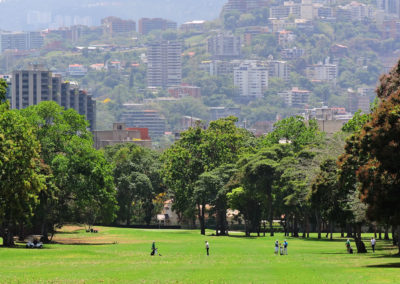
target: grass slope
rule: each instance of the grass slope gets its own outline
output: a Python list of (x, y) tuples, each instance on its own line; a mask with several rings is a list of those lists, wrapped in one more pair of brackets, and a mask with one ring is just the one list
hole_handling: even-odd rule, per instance
[[(312, 239), (308, 240), (288, 238), (289, 246), (289, 256), (275, 256), (273, 247), (275, 239), (284, 240), (281, 233), (275, 237), (245, 238), (238, 235), (226, 237), (201, 236), (198, 231), (178, 230), (141, 230), (99, 227), (99, 234), (85, 233), (82, 228), (69, 226), (55, 237), (57, 244), (47, 245), (44, 249), (0, 248), (0, 283), (138, 283), (395, 283), (400, 281), (400, 259), (394, 256), (396, 250), (388, 242), (378, 241), (376, 254), (356, 255), (346, 254), (344, 240), (338, 238), (333, 241)], [(150, 248), (154, 239), (162, 256), (150, 257)], [(210, 244), (210, 257), (206, 256), (204, 245), (206, 239)]]

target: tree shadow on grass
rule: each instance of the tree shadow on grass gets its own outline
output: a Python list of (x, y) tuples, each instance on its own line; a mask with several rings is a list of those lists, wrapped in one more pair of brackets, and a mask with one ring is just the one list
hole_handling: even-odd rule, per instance
[[(339, 239), (335, 238), (331, 240), (332, 239), (326, 238), (322, 238), (320, 239), (312, 237), (314, 238), (307, 238), (299, 237), (297, 238), (291, 237), (291, 239), (295, 239), (307, 241), (311, 241), (315, 242), (313, 241), (326, 242), (341, 242), (345, 243), (347, 239)], [(352, 240), (351, 238), (350, 240)]]
[(57, 235), (62, 234), (68, 235), (73, 234), (79, 234), (81, 231), (82, 233), (86, 231), (82, 230), (77, 230), (75, 231), (67, 231), (69, 232), (65, 231), (57, 231), (56, 233)]
[[(383, 255), (373, 256), (373, 258), (395, 258), (400, 259), (400, 254), (387, 254)], [(380, 251), (379, 249), (378, 251)]]
[(66, 242), (68, 243), (62, 242), (58, 242), (54, 241), (50, 243), (52, 244), (63, 245), (84, 245), (95, 246), (110, 245), (114, 245), (119, 243), (117, 242), (105, 242), (101, 243), (85, 242)]
[(352, 255), (346, 252), (325, 252), (327, 253), (321, 252), (323, 253), (319, 252), (317, 253), (313, 253), (315, 254), (330, 255)]
[(35, 250), (39, 250), (48, 249), (47, 244), (43, 244), (43, 247), (41, 248), (28, 248), (26, 247), (26, 243), (20, 242), (16, 242), (14, 246), (8, 247), (7, 247), (0, 245), (0, 250), (3, 249), (18, 249)]
[(372, 268), (400, 268), (400, 262), (396, 263), (388, 263), (384, 264), (370, 265), (365, 266), (365, 267)]
[(235, 238), (250, 239), (254, 239), (263, 238), (262, 236), (258, 237), (257, 236), (253, 236), (237, 235), (225, 235), (225, 237)]

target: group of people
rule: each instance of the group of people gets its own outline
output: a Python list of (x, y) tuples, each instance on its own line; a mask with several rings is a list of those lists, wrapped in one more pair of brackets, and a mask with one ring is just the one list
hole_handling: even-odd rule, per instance
[(278, 255), (278, 254), (283, 255), (287, 255), (288, 253), (288, 243), (285, 238), (284, 243), (279, 243), (279, 242), (277, 239), (275, 242), (275, 254)]
[[(285, 239), (283, 243), (279, 243), (278, 239), (275, 242), (275, 254), (286, 255), (288, 254), (288, 243), (286, 239)], [(155, 244), (155, 241), (152, 242), (151, 252), (151, 256), (157, 255), (157, 253), (160, 257), (162, 255), (158, 253), (158, 250)], [(353, 254), (353, 249), (351, 245), (350, 239), (347, 239), (346, 243), (345, 243), (347, 250), (348, 253)], [(373, 253), (375, 251), (376, 240), (373, 236), (370, 241)], [(207, 256), (209, 256), (210, 245), (209, 245), (208, 241), (205, 241), (205, 247)]]
[[(353, 254), (353, 247), (352, 249), (350, 239), (347, 239), (346, 243), (345, 243), (347, 250), (348, 253)], [(376, 240), (373, 236), (370, 241), (371, 245), (371, 247), (374, 254), (375, 251)]]
[[(157, 247), (156, 248), (155, 241), (153, 241), (152, 244), (151, 248), (151, 252), (150, 255), (153, 256), (158, 254), (160, 256), (162, 255), (160, 254), (159, 253)], [(209, 256), (209, 252), (210, 246), (208, 242), (209, 241), (205, 241), (205, 247), (207, 255), (208, 256)]]

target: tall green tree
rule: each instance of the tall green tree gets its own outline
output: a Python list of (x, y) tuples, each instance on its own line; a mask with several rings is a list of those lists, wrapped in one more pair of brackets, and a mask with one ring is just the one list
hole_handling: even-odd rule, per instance
[[(117, 190), (117, 199), (119, 208), (117, 220), (124, 223), (129, 226), (132, 221), (140, 222), (144, 222), (149, 225), (154, 214), (153, 209), (154, 209), (153, 202), (157, 195), (165, 191), (161, 180), (160, 171), (161, 163), (159, 157), (159, 153), (133, 144), (119, 144), (106, 147), (105, 154), (108, 160), (113, 166), (113, 173)], [(134, 216), (135, 207), (139, 212), (138, 216)]]
[[(345, 180), (349, 185), (357, 188), (360, 192), (362, 201), (368, 205), (367, 214), (370, 220), (387, 222), (388, 218), (392, 222), (392, 226), (400, 228), (400, 213), (398, 205), (400, 201), (400, 193), (399, 188), (400, 184), (399, 147), (400, 143), (399, 139), (400, 135), (400, 113), (399, 109), (400, 99), (400, 61), (392, 70), (389, 74), (385, 75), (381, 79), (381, 83), (377, 90), (378, 97), (381, 101), (378, 107), (374, 109), (369, 120), (364, 125), (360, 131), (355, 133), (348, 141), (346, 145), (346, 153), (341, 158), (341, 170)], [(400, 241), (398, 241), (399, 247), (400, 253)]]
[[(49, 171), (51, 178), (47, 180), (47, 191), (40, 194), (39, 203), (35, 210), (35, 216), (33, 220), (34, 230), (43, 235), (43, 240), (47, 241), (48, 233), (54, 232), (55, 227), (67, 222), (79, 220), (89, 222), (89, 218), (83, 218), (83, 215), (96, 217), (91, 222), (103, 220), (107, 222), (113, 219), (115, 206), (115, 193), (110, 176), (109, 167), (101, 153), (93, 148), (92, 136), (88, 129), (88, 123), (84, 117), (72, 109), (65, 110), (55, 102), (45, 101), (37, 105), (29, 107), (20, 111), (35, 130), (36, 136), (42, 146), (41, 157), (44, 163), (49, 166)], [(105, 212), (109, 212), (110, 216), (105, 216)], [(82, 195), (77, 190), (82, 188)]]
[(46, 175), (41, 173), (43, 166), (40, 161), (40, 145), (36, 137), (35, 129), (18, 112), (9, 110), (8, 105), (4, 103), (0, 105), (0, 233), (3, 239), (3, 246), (11, 246), (15, 244), (13, 238), (17, 231), (17, 227), (27, 223), (32, 216), (32, 212), (37, 202), (40, 192), (45, 191)]
[(205, 130), (199, 125), (186, 131), (181, 134), (181, 138), (169, 149), (163, 155), (164, 166), (163, 171), (164, 180), (174, 198), (174, 207), (181, 219), (184, 217), (195, 222), (195, 212), (197, 207), (198, 216), (201, 226), (201, 233), (205, 234), (205, 227), (204, 214), (200, 208), (206, 208), (201, 206), (202, 199), (197, 197), (193, 198), (196, 184), (201, 174), (211, 171), (225, 164), (230, 164), (234, 163), (239, 159), (239, 155), (244, 151), (244, 147), (251, 139), (251, 135), (245, 131), (234, 126), (238, 119), (232, 117), (210, 122), (209, 127)]

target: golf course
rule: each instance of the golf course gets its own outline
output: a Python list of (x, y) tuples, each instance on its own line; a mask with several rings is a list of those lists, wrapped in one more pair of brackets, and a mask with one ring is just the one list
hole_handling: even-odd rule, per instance
[[(245, 238), (243, 233), (233, 233), (228, 237), (212, 237), (212, 231), (208, 231), (206, 236), (200, 235), (198, 230), (147, 230), (105, 227), (96, 227), (99, 233), (86, 233), (84, 227), (76, 226), (66, 226), (55, 235), (52, 244), (46, 244), (43, 249), (27, 249), (22, 242), (15, 248), (0, 248), (0, 283), (399, 283), (400, 258), (396, 256), (397, 250), (390, 241), (377, 240), (377, 251), (372, 253), (368, 238), (373, 235), (363, 234), (364, 240), (368, 250), (368, 254), (347, 254), (345, 246), (345, 239), (340, 238), (338, 233), (332, 241), (324, 238), (318, 240), (313, 234), (310, 239), (288, 238), (288, 255), (274, 255), (274, 240), (284, 241), (284, 236), (280, 232), (274, 236)], [(151, 245), (154, 240), (160, 255), (150, 256)], [(206, 255), (204, 243), (207, 239), (210, 245), (210, 256)]]

